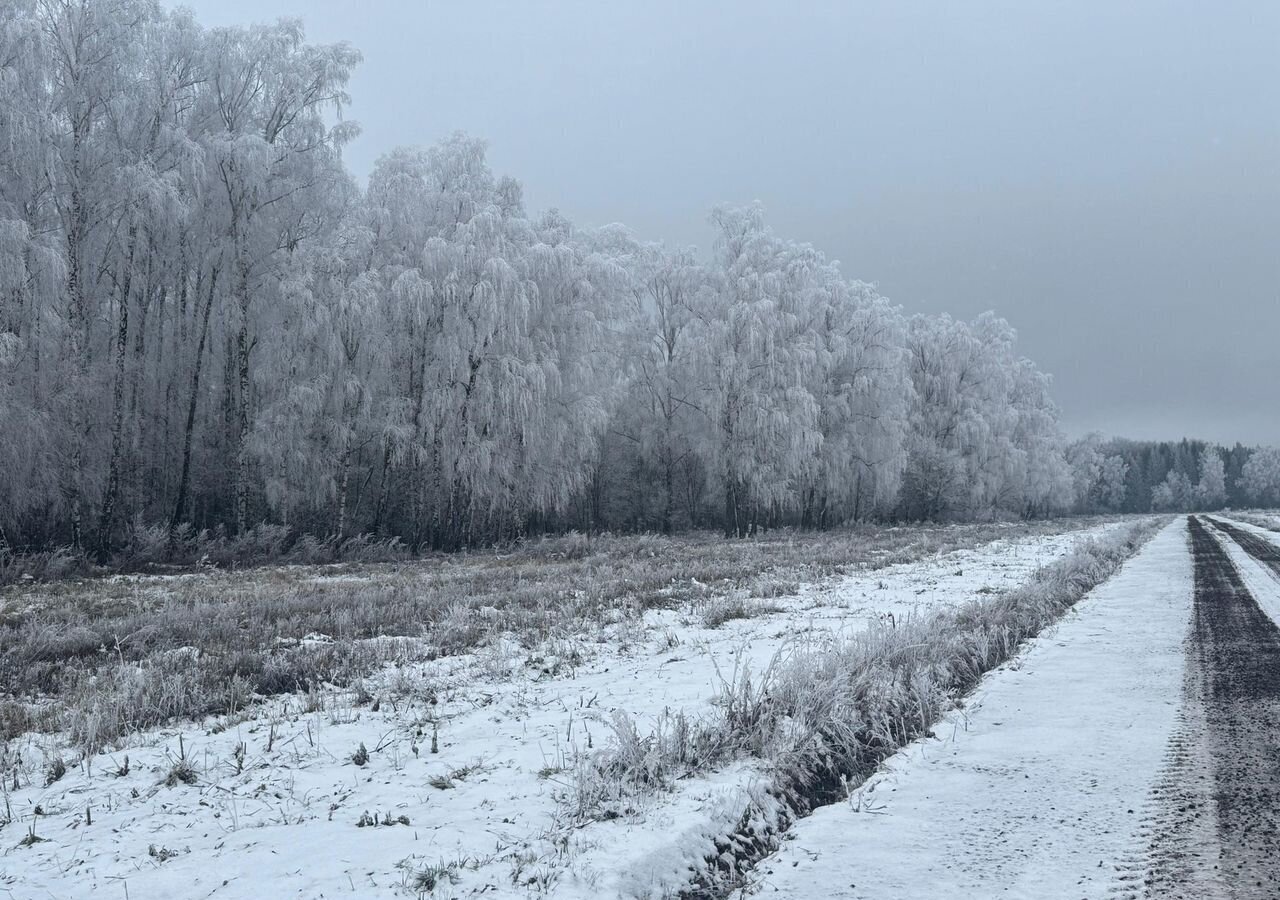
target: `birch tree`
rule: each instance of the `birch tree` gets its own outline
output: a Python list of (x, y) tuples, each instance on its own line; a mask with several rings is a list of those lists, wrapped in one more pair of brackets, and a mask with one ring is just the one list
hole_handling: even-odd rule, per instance
[(753, 532), (794, 498), (795, 482), (804, 464), (821, 447), (817, 402), (805, 386), (817, 361), (817, 343), (804, 326), (813, 270), (823, 261), (809, 246), (784, 244), (764, 225), (762, 210), (758, 207), (717, 210), (712, 216), (719, 233), (714, 288), (699, 315), (706, 365), (702, 404), (711, 427), (706, 452), (723, 501), (723, 521), (725, 534), (743, 536)]
[(41, 72), (48, 55), (34, 3), (8, 0), (0, 5), (0, 113), (0, 420), (10, 425), (0, 429), (0, 547), (19, 540), (44, 537), (47, 521), (34, 519), (37, 509), (59, 517), (75, 494), (63, 469), (64, 450), (75, 437), (69, 426), (71, 407), (60, 378), (65, 358), (67, 316), (61, 295), (66, 279), (65, 256), (58, 231), (59, 205), (43, 172), (53, 163), (53, 146), (48, 114), (51, 99)]
[[(696, 328), (697, 310), (708, 287), (708, 274), (691, 248), (669, 251), (661, 245), (633, 242), (626, 248), (632, 282), (627, 299), (635, 304), (625, 322), (631, 326), (624, 339), (627, 348), (625, 362), (630, 384), (614, 415), (611, 430), (619, 445), (613, 478), (634, 485), (631, 502), (639, 516), (638, 522), (670, 534), (678, 523), (692, 523), (697, 519), (703, 474), (694, 435), (703, 428), (705, 412), (699, 405), (697, 379), (699, 343)], [(650, 521), (646, 501), (656, 489), (657, 504)]]
[(1225, 502), (1227, 497), (1225, 467), (1220, 450), (1214, 446), (1205, 446), (1199, 458), (1199, 466), (1200, 476), (1195, 489), (1195, 497), (1199, 508), (1209, 510), (1219, 509)]
[(904, 515), (914, 518), (988, 517), (999, 513), (1040, 514), (1068, 507), (1071, 497), (1071, 473), (1064, 456), (1064, 442), (1057, 430), (1057, 412), (1049, 398), (1047, 378), (1031, 363), (1014, 355), (1015, 334), (1007, 322), (987, 313), (968, 325), (945, 317), (915, 317), (910, 324), (907, 341), (915, 396), (908, 447), (907, 473), (901, 504)]
[(105, 370), (111, 313), (107, 295), (109, 274), (116, 274), (110, 260), (116, 241), (114, 214), (118, 211), (117, 174), (119, 148), (110, 129), (114, 109), (129, 101), (130, 75), (137, 67), (135, 29), (141, 29), (154, 10), (146, 3), (129, 0), (46, 0), (38, 10), (47, 75), (51, 158), (47, 171), (50, 194), (57, 206), (63, 240), (66, 336), (63, 359), (62, 413), (69, 424), (61, 488), (69, 515), (72, 546), (81, 547), (88, 508), (97, 504), (104, 489), (103, 465), (99, 457), (104, 423), (98, 389), (111, 381)]
[[(138, 460), (125, 460), (126, 446), (139, 447), (138, 437), (126, 434), (126, 398), (132, 408), (129, 422), (138, 423), (138, 395), (146, 373), (146, 342), (150, 331), (161, 341), (172, 283), (183, 276), (169, 267), (170, 236), (181, 229), (191, 192), (190, 184), (199, 166), (199, 149), (187, 130), (202, 74), (199, 35), (186, 15), (168, 16), (153, 8), (140, 7), (133, 21), (128, 66), (136, 75), (107, 112), (113, 149), (116, 157), (112, 209), (116, 222), (112, 251), (105, 263), (109, 285), (106, 292), (107, 314), (113, 318), (110, 454), (98, 528), (98, 547), (104, 555), (109, 548), (126, 468), (136, 473), (143, 469)], [(157, 324), (149, 330), (148, 318)]]
[(345, 176), (339, 165), (338, 150), (355, 132), (343, 123), (331, 127), (323, 117), (327, 109), (340, 112), (348, 100), (344, 87), (361, 56), (347, 45), (315, 46), (306, 44), (299, 20), (282, 20), (275, 24), (211, 31), (210, 116), (221, 126), (207, 138), (207, 151), (224, 217), (230, 273), (231, 314), (235, 324), (235, 418), (234, 521), (238, 532), (248, 525), (251, 453), (248, 441), (253, 401), (250, 359), (258, 337), (255, 316), (279, 269), (301, 242), (314, 235), (323, 218), (324, 196)]
[(1256, 450), (1243, 465), (1242, 480), (1246, 494), (1252, 502), (1259, 506), (1272, 507), (1280, 505), (1280, 448), (1270, 447), (1261, 447)]
[(818, 527), (859, 519), (887, 510), (897, 497), (904, 461), (903, 452), (912, 387), (908, 377), (902, 316), (868, 284), (845, 282), (833, 266), (822, 271), (820, 287), (814, 299), (812, 326), (819, 353), (812, 391), (818, 402), (821, 443), (802, 485), (801, 524)]

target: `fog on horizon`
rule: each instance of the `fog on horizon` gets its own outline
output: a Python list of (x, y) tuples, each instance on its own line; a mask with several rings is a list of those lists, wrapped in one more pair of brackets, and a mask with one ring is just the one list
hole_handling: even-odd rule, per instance
[(1065, 429), (1146, 438), (1200, 437), (1221, 442), (1280, 442), (1270, 389), (1280, 372), (1274, 341), (1280, 332), (1280, 154), (1280, 7), (1263, 3), (902, 3), (408, 3), (350, 4), (326, 0), (184, 0), (206, 26), (301, 16), (313, 42), (351, 41), (366, 57), (352, 81), (350, 115), (364, 130), (345, 155), (361, 177), (378, 156), (398, 145), (429, 144), (459, 129), (487, 139), (494, 168), (521, 179), (530, 208), (557, 207), (581, 225), (623, 222), (643, 238), (709, 248), (707, 213), (716, 204), (761, 201), (778, 233), (810, 242), (911, 312), (946, 312), (965, 319), (991, 308), (1016, 325), (1022, 351), (1053, 375)]

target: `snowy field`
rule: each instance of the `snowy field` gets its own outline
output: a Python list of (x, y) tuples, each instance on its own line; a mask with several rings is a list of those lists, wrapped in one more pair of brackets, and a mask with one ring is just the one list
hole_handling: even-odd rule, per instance
[[(730, 831), (764, 780), (751, 763), (736, 763), (605, 811), (591, 807), (577, 775), (581, 759), (618, 741), (709, 711), (712, 697), (747, 671), (761, 674), (798, 649), (853, 634), (871, 622), (899, 622), (1020, 585), (1038, 568), (1067, 554), (1079, 540), (1123, 526), (1093, 522), (1044, 527), (943, 529), (950, 537), (874, 544), (838, 574), (792, 585), (795, 574), (764, 579), (774, 597), (704, 584), (686, 585), (675, 602), (602, 618), (593, 628), (531, 642), (529, 634), (493, 630), (465, 651), (426, 660), (403, 654), (345, 689), (330, 685), (269, 697), (236, 712), (136, 731), (83, 758), (69, 733), (31, 731), (13, 735), (3, 745), (5, 824), (0, 831), (0, 892), (15, 897), (272, 897), (657, 896), (679, 888), (718, 836)], [(403, 578), (403, 571), (350, 568), (289, 571), (290, 585)], [(75, 587), (6, 595), (11, 609), (65, 603)], [(163, 579), (122, 580), (80, 589), (165, 593)], [(335, 638), (317, 630), (298, 642), (293, 652), (334, 653)], [(498, 608), (481, 606), (474, 615), (500, 617)], [(411, 638), (367, 640), (402, 645)], [(195, 665), (200, 648), (185, 648)]]

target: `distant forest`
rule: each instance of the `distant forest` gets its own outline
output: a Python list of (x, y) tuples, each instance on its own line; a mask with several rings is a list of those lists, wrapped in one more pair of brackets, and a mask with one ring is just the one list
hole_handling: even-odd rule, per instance
[(1195, 440), (1154, 442), (1104, 438), (1095, 434), (1068, 446), (1067, 453), (1075, 478), (1075, 511), (1088, 513), (1105, 512), (1142, 513), (1157, 511), (1211, 511), (1228, 507), (1271, 506), (1280, 504), (1280, 451), (1269, 447), (1255, 448), (1237, 444), (1230, 448)]
[(1277, 500), (1273, 451), (1064, 438), (1045, 374), (1016, 351), (1014, 329), (991, 313), (970, 322), (905, 313), (810, 246), (774, 234), (758, 205), (712, 211), (717, 240), (709, 254), (642, 241), (621, 225), (582, 230), (556, 211), (528, 212), (519, 182), (490, 171), (483, 142), (460, 134), (427, 149), (391, 149), (361, 185), (345, 167), (340, 150), (358, 131), (342, 114), (358, 53), (346, 44), (308, 45), (300, 23), (213, 29), (148, 0), (0, 0), (0, 553), (64, 546), (108, 560), (121, 553), (188, 558), (210, 545), (281, 547), (305, 536), (336, 552), (349, 541), (449, 550), (558, 531), (719, 529), (739, 537), (782, 524), (821, 529), (859, 521), (966, 520), (1101, 511), (1202, 508)]

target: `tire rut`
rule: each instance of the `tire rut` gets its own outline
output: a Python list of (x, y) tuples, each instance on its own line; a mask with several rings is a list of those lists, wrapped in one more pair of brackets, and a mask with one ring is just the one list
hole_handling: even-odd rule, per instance
[(1245, 553), (1268, 568), (1276, 575), (1280, 575), (1280, 546), (1256, 534), (1241, 528), (1233, 523), (1209, 518), (1209, 523), (1235, 541)]
[[(1218, 897), (1245, 900), (1280, 897), (1280, 628), (1261, 610), (1222, 546), (1198, 518), (1189, 517), (1188, 526), (1194, 562), (1194, 613), (1187, 645), (1187, 668), (1181, 726), (1171, 739), (1164, 774), (1152, 792), (1146, 825), (1150, 838), (1142, 887), (1133, 884), (1134, 869), (1120, 872), (1116, 895), (1169, 898)], [(1223, 528), (1223, 532), (1246, 547), (1247, 533)], [(1274, 565), (1280, 568), (1280, 552), (1275, 552)]]
[(1219, 868), (1218, 825), (1213, 792), (1213, 765), (1208, 755), (1203, 706), (1188, 684), (1188, 694), (1166, 753), (1161, 775), (1142, 807), (1137, 852), (1119, 867), (1110, 896), (1114, 900), (1138, 900), (1147, 896), (1175, 900), (1227, 896)]

